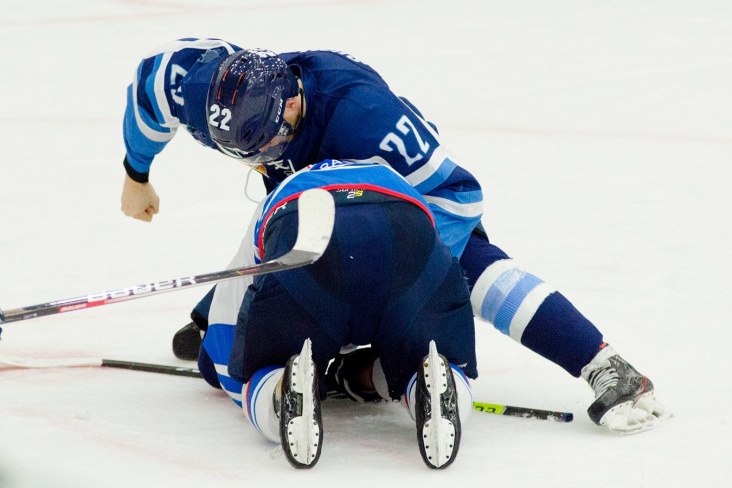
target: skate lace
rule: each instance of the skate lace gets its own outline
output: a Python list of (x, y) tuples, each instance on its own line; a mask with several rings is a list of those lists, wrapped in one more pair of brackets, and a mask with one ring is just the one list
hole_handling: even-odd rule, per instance
[(619, 375), (616, 368), (608, 366), (591, 373), (589, 382), (595, 393), (596, 397), (600, 396), (608, 390), (616, 387), (619, 379)]

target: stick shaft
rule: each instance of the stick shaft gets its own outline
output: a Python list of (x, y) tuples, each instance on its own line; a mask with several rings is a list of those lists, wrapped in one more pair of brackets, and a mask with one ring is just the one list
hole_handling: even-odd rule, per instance
[(0, 323), (7, 323), (24, 320), (110, 304), (176, 290), (186, 287), (197, 286), (250, 275), (255, 275), (294, 268), (312, 262), (309, 256), (301, 256), (305, 261), (297, 261), (289, 265), (284, 265), (278, 260), (270, 261), (251, 266), (216, 272), (179, 278), (123, 288), (94, 294), (7, 310), (0, 312)]
[(473, 409), (481, 412), (502, 415), (526, 418), (532, 418), (544, 420), (554, 420), (560, 422), (571, 422), (573, 419), (573, 414), (569, 412), (553, 411), (522, 407), (490, 403), (480, 402), (473, 402)]
[(299, 224), (296, 242), (292, 250), (279, 258), (253, 265), (210, 273), (185, 277), (133, 286), (94, 294), (7, 310), (0, 310), (0, 324), (7, 323), (110, 304), (125, 301), (192, 286), (197, 286), (245, 276), (251, 276), (287, 270), (313, 263), (324, 253), (331, 236), (334, 219), (334, 202), (329, 193), (319, 189), (310, 189), (300, 195), (298, 203), (298, 216)]
[[(119, 360), (87, 358), (75, 358), (41, 359), (8, 357), (0, 355), (0, 364), (4, 364), (12, 367), (23, 368), (83, 367), (106, 367), (170, 375), (192, 377), (201, 377), (199, 369), (184, 367)], [(569, 412), (554, 411), (474, 401), (473, 409), (479, 412), (533, 419), (550, 420), (566, 423), (573, 421), (573, 414)]]
[(106, 367), (125, 369), (129, 370), (156, 373), (180, 376), (195, 377), (201, 378), (199, 370), (194, 368), (179, 367), (166, 365), (155, 364), (126, 361), (106, 359), (101, 359), (101, 366)]

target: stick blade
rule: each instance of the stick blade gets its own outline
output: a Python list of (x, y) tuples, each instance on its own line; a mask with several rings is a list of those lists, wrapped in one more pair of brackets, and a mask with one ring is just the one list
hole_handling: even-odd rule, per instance
[(281, 263), (286, 265), (305, 261), (314, 262), (322, 256), (329, 243), (333, 229), (335, 214), (335, 206), (332, 195), (328, 191), (318, 188), (307, 190), (301, 194), (298, 200), (298, 235), (293, 249), (277, 260)]

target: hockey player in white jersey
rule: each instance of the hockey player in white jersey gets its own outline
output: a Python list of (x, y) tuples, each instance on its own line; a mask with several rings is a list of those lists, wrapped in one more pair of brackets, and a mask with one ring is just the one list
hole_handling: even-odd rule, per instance
[[(442, 240), (460, 261), (468, 281), (474, 314), (517, 342), (565, 369), (569, 374), (586, 379), (596, 394), (588, 412), (594, 422), (618, 432), (631, 433), (647, 430), (671, 415), (656, 399), (653, 384), (606, 344), (602, 332), (558, 290), (519, 266), (507, 253), (490, 241), (480, 221), (482, 214), (482, 187), (446, 148), (436, 129), (411, 102), (394, 94), (375, 70), (349, 56), (329, 51), (290, 52), (277, 55), (269, 51), (245, 50), (219, 39), (181, 39), (160, 48), (141, 61), (129, 90), (124, 125), (126, 173), (121, 205), (126, 215), (149, 221), (158, 210), (159, 199), (149, 180), (151, 163), (181, 126), (198, 141), (257, 169), (269, 191), (291, 173), (327, 158), (346, 160), (377, 160), (399, 172), (427, 201)], [(193, 310), (193, 322), (179, 331), (174, 340), (174, 352), (181, 358), (196, 359), (200, 343), (200, 329), (206, 327), (210, 294)], [(479, 80), (472, 80), (469, 66), (460, 66), (459, 79), (479, 85)], [(436, 58), (436, 69), (443, 69), (445, 61)]]
[(378, 355), (372, 376), (382, 397), (404, 402), (416, 423), (418, 446), (423, 459), (429, 468), (442, 469), (452, 464), (459, 450), (462, 424), (472, 410), (472, 398), (467, 378), (477, 377), (473, 318), (467, 286), (459, 263), (440, 240), (426, 202), (400, 175), (384, 165), (347, 163), (327, 160), (285, 179), (262, 204), (232, 264), (232, 268), (276, 258), (291, 250), (299, 228), (298, 209), (305, 191), (321, 187), (334, 197), (336, 211), (332, 238), (320, 260), (302, 268), (223, 282), (216, 287), (198, 367), (209, 384), (223, 388), (244, 411), (253, 425), (267, 438), (280, 443), (290, 463), (297, 468), (312, 468), (319, 458), (327, 428), (323, 424), (319, 401), (326, 396), (325, 372), (329, 361), (345, 347), (367, 346)]

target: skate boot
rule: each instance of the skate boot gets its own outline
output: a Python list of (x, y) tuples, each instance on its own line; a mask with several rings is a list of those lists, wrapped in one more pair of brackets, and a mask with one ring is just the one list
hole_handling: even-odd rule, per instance
[(461, 426), (458, 410), (458, 397), (452, 369), (444, 356), (438, 354), (435, 343), (431, 340), (428, 354), (423, 360), (417, 373), (417, 384), (414, 403), (419, 448), (423, 459), (427, 466), (434, 469), (444, 469), (453, 462), (458, 452), (461, 436)]
[(372, 375), (374, 363), (378, 357), (371, 347), (365, 347), (346, 353), (339, 353), (330, 364), (327, 369), (325, 379), (328, 392), (328, 398), (350, 399), (357, 402), (377, 403), (385, 399), (377, 392), (373, 382)]
[(582, 369), (581, 375), (593, 388), (596, 398), (588, 409), (588, 414), (593, 422), (612, 431), (627, 434), (632, 434), (651, 429), (660, 422), (673, 416), (655, 397), (653, 383), (618, 355), (612, 347), (603, 342), (600, 350), (590, 363)]
[(311, 356), (311, 342), (308, 338), (304, 343), (301, 353), (290, 358), (285, 368), (282, 380), (279, 414), (280, 437), (283, 450), (289, 462), (296, 468), (312, 468), (317, 462), (321, 452), (323, 432), (317, 370)]
[(175, 333), (172, 343), (173, 354), (178, 358), (184, 360), (194, 361), (198, 359), (199, 351), (202, 341), (202, 332), (195, 322), (191, 322)]

